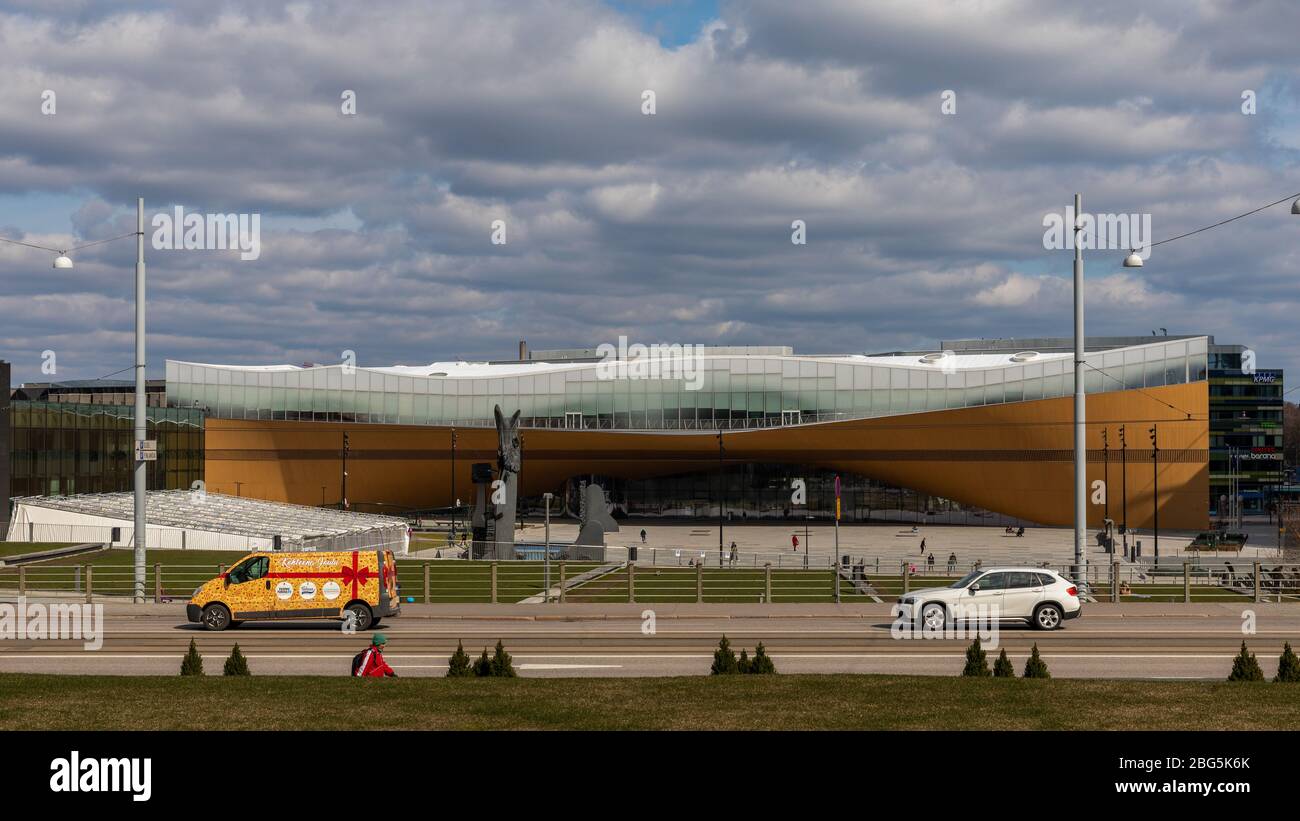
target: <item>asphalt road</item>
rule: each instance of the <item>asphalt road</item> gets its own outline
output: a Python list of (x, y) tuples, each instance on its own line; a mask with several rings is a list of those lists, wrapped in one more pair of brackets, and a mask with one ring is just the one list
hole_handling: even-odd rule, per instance
[[(555, 605), (408, 605), (400, 617), (386, 621), (381, 629), (389, 639), (387, 658), (401, 676), (440, 676), (459, 638), (472, 657), (501, 638), (522, 676), (631, 676), (707, 674), (718, 639), (725, 632), (738, 652), (762, 641), (781, 672), (824, 673), (837, 672), (953, 675), (961, 670), (969, 638), (894, 638), (888, 605)], [(989, 659), (1003, 646), (1019, 669), (1035, 641), (1055, 677), (1224, 678), (1244, 637), (1270, 677), (1284, 640), (1300, 646), (1300, 605), (1254, 604), (1255, 635), (1243, 637), (1241, 605), (1091, 604), (1083, 616), (1051, 634), (1016, 626), (999, 628)], [(368, 633), (344, 634), (336, 622), (252, 623), (219, 634), (186, 623), (182, 605), (104, 605), (103, 647), (88, 651), (79, 640), (0, 639), (0, 671), (78, 674), (175, 674), (191, 637), (195, 637), (210, 674), (217, 673), (236, 640), (255, 674), (347, 674), (350, 658), (368, 643)], [(653, 626), (641, 614), (653, 610)]]

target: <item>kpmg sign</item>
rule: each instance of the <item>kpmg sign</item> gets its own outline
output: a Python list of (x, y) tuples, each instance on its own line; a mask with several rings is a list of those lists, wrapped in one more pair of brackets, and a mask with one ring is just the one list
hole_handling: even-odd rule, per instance
[(1256, 384), (1272, 384), (1277, 381), (1279, 374), (1275, 372), (1268, 373), (1253, 373), (1253, 382)]

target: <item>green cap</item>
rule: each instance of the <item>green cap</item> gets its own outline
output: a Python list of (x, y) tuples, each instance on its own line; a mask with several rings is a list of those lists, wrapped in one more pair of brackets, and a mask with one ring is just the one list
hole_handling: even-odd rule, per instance
[(387, 642), (386, 636), (382, 633), (375, 633), (372, 637), (372, 645), (385, 645)]

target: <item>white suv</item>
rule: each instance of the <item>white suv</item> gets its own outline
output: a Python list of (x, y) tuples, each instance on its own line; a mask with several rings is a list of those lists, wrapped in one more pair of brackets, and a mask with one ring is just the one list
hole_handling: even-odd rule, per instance
[(921, 589), (907, 593), (898, 600), (898, 615), (915, 624), (919, 615), (922, 626), (931, 630), (941, 629), (962, 611), (973, 607), (984, 613), (996, 613), (999, 621), (1026, 621), (1039, 629), (1050, 630), (1058, 628), (1064, 620), (1076, 618), (1081, 614), (1081, 603), (1076, 585), (1055, 572), (1040, 568), (1022, 568), (1013, 567), (983, 569), (971, 572), (948, 587)]

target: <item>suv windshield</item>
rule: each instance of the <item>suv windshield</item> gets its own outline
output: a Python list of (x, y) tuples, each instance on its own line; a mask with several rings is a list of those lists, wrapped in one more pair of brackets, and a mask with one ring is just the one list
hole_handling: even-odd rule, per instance
[(966, 587), (976, 579), (981, 576), (983, 571), (972, 571), (960, 579), (949, 586), (950, 589), (961, 589)]

